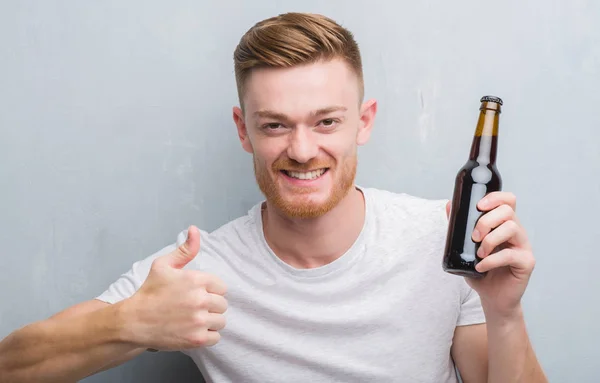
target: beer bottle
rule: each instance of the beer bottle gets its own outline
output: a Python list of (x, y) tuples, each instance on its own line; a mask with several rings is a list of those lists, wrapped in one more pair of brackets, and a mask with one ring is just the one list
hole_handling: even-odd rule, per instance
[(443, 268), (446, 272), (466, 277), (481, 278), (487, 274), (476, 271), (475, 266), (482, 260), (476, 255), (481, 243), (472, 241), (472, 234), (478, 220), (483, 213), (477, 207), (477, 203), (488, 193), (501, 190), (502, 180), (496, 165), (499, 117), (503, 103), (499, 97), (485, 96), (481, 100), (479, 116), (468, 160), (464, 166), (459, 170), (456, 177), (446, 240), (445, 252), (443, 258)]

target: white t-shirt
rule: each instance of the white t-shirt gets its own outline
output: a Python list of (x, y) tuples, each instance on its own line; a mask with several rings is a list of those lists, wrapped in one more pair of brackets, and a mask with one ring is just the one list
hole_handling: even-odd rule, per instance
[[(221, 332), (222, 339), (216, 346), (183, 351), (195, 361), (207, 382), (368, 382), (455, 383), (457, 378), (450, 352), (455, 326), (483, 323), (485, 319), (479, 297), (462, 278), (443, 272), (441, 264), (447, 226), (444, 200), (430, 200), (369, 188), (359, 188), (365, 194), (366, 214), (364, 226), (353, 246), (342, 256), (330, 264), (315, 269), (296, 269), (281, 261), (270, 249), (263, 235), (260, 204), (255, 205), (246, 215), (228, 223), (211, 233), (201, 232), (201, 252), (185, 267), (213, 273), (228, 285), (227, 327)], [(187, 233), (182, 231), (175, 243), (136, 264), (97, 298), (111, 304), (130, 296), (141, 286), (148, 274), (153, 259), (169, 252), (185, 240)]]

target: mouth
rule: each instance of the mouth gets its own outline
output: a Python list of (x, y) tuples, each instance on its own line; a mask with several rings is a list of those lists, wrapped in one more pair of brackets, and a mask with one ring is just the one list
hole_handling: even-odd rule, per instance
[(323, 176), (330, 168), (322, 168), (314, 170), (305, 172), (295, 171), (281, 170), (282, 173), (291, 178), (302, 180), (315, 180)]

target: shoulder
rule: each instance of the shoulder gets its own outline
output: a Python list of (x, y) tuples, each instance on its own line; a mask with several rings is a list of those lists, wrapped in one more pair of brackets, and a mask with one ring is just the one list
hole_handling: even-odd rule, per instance
[[(440, 257), (444, 246), (448, 223), (445, 211), (446, 200), (429, 199), (412, 195), (371, 188), (364, 190), (368, 208), (367, 214), (372, 228), (373, 238), (379, 245), (392, 249), (394, 253), (399, 254), (401, 249), (412, 254), (430, 254), (432, 262), (437, 262), (438, 254)], [(423, 261), (423, 257), (418, 257)]]
[(363, 189), (373, 209), (371, 216), (375, 222), (375, 237), (379, 246), (384, 246), (401, 260), (404, 267), (418, 269), (420, 276), (430, 289), (442, 288), (455, 295), (459, 302), (464, 302), (476, 298), (476, 294), (470, 288), (462, 278), (444, 272), (441, 265), (446, 239), (448, 224), (446, 209), (447, 199), (430, 199), (408, 194), (370, 188)]
[[(253, 245), (257, 239), (257, 222), (256, 215), (260, 213), (260, 204), (256, 204), (245, 214), (227, 222), (211, 231), (200, 229), (200, 250), (203, 256), (220, 256), (224, 253), (228, 253), (232, 250), (238, 252)], [(177, 237), (176, 246), (183, 244), (187, 238), (188, 229), (180, 232)]]
[(361, 188), (363, 191), (370, 207), (375, 215), (380, 218), (386, 219), (400, 219), (404, 221), (408, 219), (414, 224), (417, 223), (427, 222), (445, 225), (447, 222), (445, 207), (448, 201), (447, 199), (429, 199), (409, 194), (373, 188)]
[(431, 297), (432, 301), (441, 297), (447, 297), (450, 302), (454, 302), (461, 315), (460, 323), (478, 323), (483, 320), (479, 297), (475, 291), (469, 287), (464, 278), (455, 276), (444, 272), (441, 266), (442, 257), (445, 245), (448, 223), (446, 212), (447, 199), (429, 199), (408, 194), (370, 188), (363, 190), (372, 207), (372, 216), (376, 224), (375, 230), (378, 246), (383, 246), (398, 259), (402, 261), (402, 266), (407, 269), (418, 270), (418, 276), (414, 281), (423, 281), (423, 295), (432, 290), (436, 292), (437, 297)]

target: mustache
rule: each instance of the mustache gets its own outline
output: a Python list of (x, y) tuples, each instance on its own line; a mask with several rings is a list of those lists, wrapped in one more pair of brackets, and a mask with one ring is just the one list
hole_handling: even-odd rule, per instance
[(292, 171), (298, 171), (302, 172), (324, 168), (331, 168), (334, 164), (330, 161), (325, 160), (313, 159), (305, 163), (301, 163), (291, 159), (287, 158), (281, 158), (274, 162), (272, 166), (273, 171), (277, 172), (281, 170)]

